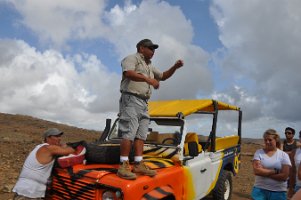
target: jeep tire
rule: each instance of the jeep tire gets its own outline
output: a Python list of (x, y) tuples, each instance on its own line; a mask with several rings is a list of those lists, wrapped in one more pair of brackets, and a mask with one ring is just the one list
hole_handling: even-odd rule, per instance
[(213, 191), (213, 199), (216, 200), (229, 200), (231, 199), (232, 191), (232, 175), (230, 171), (222, 170), (221, 173), (221, 175), (218, 180), (214, 190)]

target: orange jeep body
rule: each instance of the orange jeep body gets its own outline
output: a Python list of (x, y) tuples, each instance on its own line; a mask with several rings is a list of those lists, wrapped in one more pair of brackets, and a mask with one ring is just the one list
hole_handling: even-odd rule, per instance
[[(109, 172), (102, 170), (97, 170), (98, 168), (117, 169), (119, 165), (78, 165), (73, 168), (73, 173), (77, 174), (78, 178), (73, 180), (65, 168), (58, 170), (53, 181), (52, 186), (54, 190), (59, 190), (59, 192), (53, 194), (52, 199), (101, 199), (102, 193), (106, 190), (113, 188), (120, 191), (121, 193), (120, 199), (148, 199), (148, 196), (158, 199), (165, 197), (167, 193), (173, 194), (175, 196), (180, 197), (177, 199), (187, 199), (186, 195), (182, 192), (184, 188), (182, 183), (186, 182), (184, 172), (182, 167), (176, 165), (166, 168), (157, 169), (157, 175), (154, 177), (142, 176), (138, 176), (136, 180), (127, 180), (119, 178), (115, 173)], [(85, 172), (84, 176), (78, 175), (78, 174)], [(64, 180), (64, 186), (60, 183)], [(77, 184), (74, 184), (75, 180)]]

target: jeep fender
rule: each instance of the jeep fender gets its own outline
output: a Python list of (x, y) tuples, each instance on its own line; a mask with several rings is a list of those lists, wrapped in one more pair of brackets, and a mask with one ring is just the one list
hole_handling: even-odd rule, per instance
[(230, 155), (232, 156), (224, 157), (223, 160), (223, 164), (222, 169), (230, 171), (235, 175), (238, 173), (240, 166), (240, 152), (237, 152), (237, 149), (236, 149), (234, 154)]

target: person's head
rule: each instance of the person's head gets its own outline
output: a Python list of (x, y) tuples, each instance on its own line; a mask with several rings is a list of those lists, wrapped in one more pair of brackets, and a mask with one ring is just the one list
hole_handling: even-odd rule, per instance
[(276, 148), (280, 148), (281, 143), (279, 134), (278, 134), (276, 130), (272, 129), (269, 129), (265, 131), (263, 135), (264, 142), (267, 149), (272, 150)]
[(142, 54), (145, 58), (145, 59), (149, 60), (153, 57), (155, 50), (156, 49), (160, 46), (156, 44), (155, 44), (149, 39), (144, 39), (140, 41), (139, 41), (136, 46), (137, 50), (137, 52)]
[(285, 135), (287, 139), (292, 139), (294, 137), (295, 133), (295, 129), (294, 129), (290, 127), (286, 127), (285, 130)]
[(61, 139), (61, 137), (63, 134), (64, 133), (56, 128), (51, 128), (47, 130), (46, 130), (43, 135), (44, 139), (44, 142), (52, 145), (60, 145)]

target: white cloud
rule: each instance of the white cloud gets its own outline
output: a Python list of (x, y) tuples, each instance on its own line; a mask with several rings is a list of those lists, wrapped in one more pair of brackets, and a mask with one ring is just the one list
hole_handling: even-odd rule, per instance
[(23, 25), (29, 28), (38, 35), (42, 42), (47, 43), (56, 47), (61, 47), (65, 45), (68, 40), (77, 39), (86, 39), (99, 37), (107, 31), (106, 27), (102, 24), (101, 17), (105, 5), (103, 0), (87, 0), (83, 1), (79, 0), (66, 0), (62, 1), (58, 0), (46, 0), (42, 1), (38, 0), (25, 1), (17, 0), (10, 0), (10, 1), (23, 17), (21, 21)]
[[(248, 114), (254, 109), (263, 116), (272, 117), (276, 119), (297, 122), (301, 120), (301, 107), (298, 105), (301, 100), (301, 79), (298, 77), (301, 72), (301, 62), (300, 58), (301, 46), (301, 39), (300, 35), (301, 27), (301, 14), (298, 9), (301, 5), (301, 2), (296, 0), (290, 1), (286, 1), (276, 0), (272, 3), (268, 1), (261, 1), (257, 0), (253, 1), (225, 0), (227, 1), (214, 1), (211, 8), (211, 12), (218, 26), (220, 33), (219, 38), (225, 47), (226, 53), (220, 63), (223, 74), (227, 74), (231, 79), (236, 81), (236, 84), (241, 84), (245, 86), (245, 91), (251, 99), (256, 99), (255, 104), (246, 101), (249, 98), (243, 98), (245, 102), (241, 105), (247, 108)], [(252, 116), (257, 117), (254, 110)], [(249, 88), (247, 82), (252, 83)]]
[[(1, 112), (26, 114), (38, 117), (72, 124), (76, 124), (81, 127), (86, 127), (93, 124), (92, 128), (97, 127), (96, 123), (102, 128), (103, 124), (90, 122), (104, 121), (106, 115), (111, 116), (116, 114), (118, 106), (119, 91), (118, 93), (119, 83), (115, 80), (120, 77), (114, 73), (107, 70), (95, 56), (91, 55), (77, 55), (73, 57), (64, 58), (60, 53), (54, 50), (48, 50), (44, 52), (40, 52), (29, 46), (24, 41), (4, 40), (0, 40), (0, 50), (2, 53), (0, 57), (0, 73), (2, 77), (0, 81), (0, 108)], [(76, 69), (76, 65), (82, 66), (81, 70)]]
[(255, 120), (262, 116), (264, 116), (264, 114), (261, 109), (262, 105), (261, 104), (260, 97), (256, 96), (252, 96), (245, 91), (245, 90), (238, 86), (234, 86), (233, 88), (228, 88), (227, 93), (221, 93), (215, 92), (212, 94), (212, 98), (215, 99), (232, 104), (232, 105), (239, 106), (243, 112), (244, 114), (244, 120)]
[[(162, 41), (166, 38), (172, 38), (182, 45), (191, 44), (193, 36), (193, 28), (190, 21), (185, 16), (179, 7), (172, 6), (166, 2), (157, 0), (144, 0), (138, 5), (134, 5), (129, 3), (124, 5), (124, 8), (117, 5), (109, 11), (105, 12), (104, 19), (107, 21), (111, 31), (106, 37), (114, 44), (118, 47), (117, 52), (123, 57), (135, 50), (135, 44), (141, 39), (146, 38), (150, 38), (160, 43)], [(172, 50), (173, 44), (172, 42), (169, 50)]]

